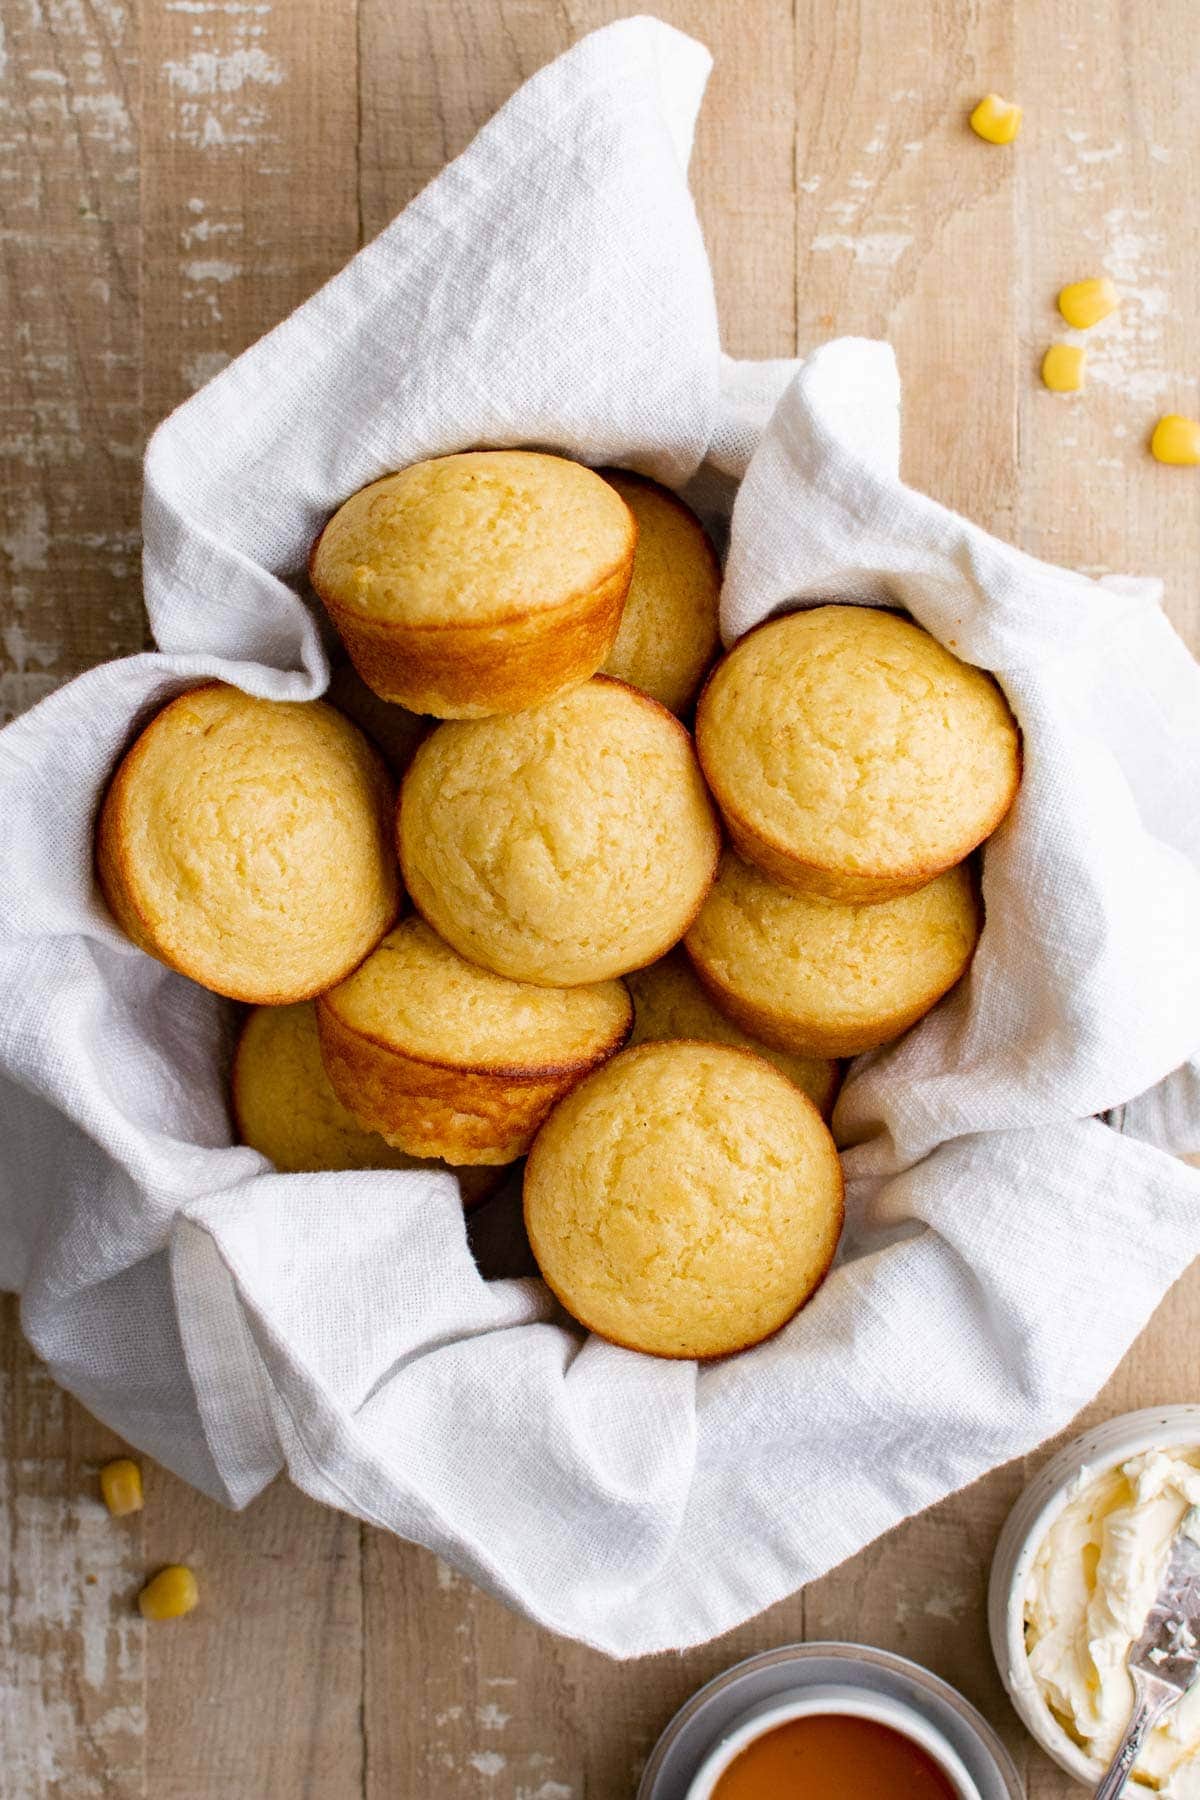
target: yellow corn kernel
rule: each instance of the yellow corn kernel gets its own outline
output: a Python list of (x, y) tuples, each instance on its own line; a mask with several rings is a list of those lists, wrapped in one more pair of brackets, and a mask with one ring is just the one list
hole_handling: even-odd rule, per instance
[(1072, 392), (1080, 390), (1084, 386), (1085, 351), (1082, 347), (1058, 342), (1050, 346), (1045, 352), (1041, 367), (1042, 381), (1047, 388), (1055, 392)]
[(198, 1604), (199, 1592), (195, 1576), (191, 1569), (182, 1565), (170, 1565), (159, 1571), (142, 1590), (137, 1598), (141, 1615), (148, 1620), (165, 1620), (183, 1616), (191, 1612)]
[(143, 1485), (139, 1465), (129, 1458), (119, 1458), (110, 1462), (101, 1469), (99, 1477), (102, 1498), (110, 1514), (117, 1518), (141, 1511), (143, 1505)]
[(1068, 325), (1081, 330), (1089, 329), (1108, 316), (1119, 307), (1120, 301), (1114, 284), (1107, 276), (1080, 281), (1067, 285), (1060, 292), (1057, 299), (1058, 309)]
[(997, 145), (1007, 145), (1015, 139), (1021, 126), (1024, 111), (1019, 105), (1006, 101), (996, 94), (989, 94), (979, 101), (970, 115), (970, 125), (978, 136), (988, 142)]
[(1151, 453), (1160, 463), (1179, 466), (1200, 465), (1200, 422), (1180, 415), (1165, 415), (1159, 419), (1152, 434), (1150, 446)]

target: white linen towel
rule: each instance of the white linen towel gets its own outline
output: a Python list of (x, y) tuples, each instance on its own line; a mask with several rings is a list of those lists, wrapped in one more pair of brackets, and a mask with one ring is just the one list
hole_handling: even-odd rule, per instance
[[(425, 1544), (546, 1625), (621, 1657), (693, 1643), (724, 1630), (830, 1567), (898, 1520), (1053, 1433), (1093, 1394), (1199, 1244), (1200, 1176), (1168, 1153), (1200, 1142), (1200, 972), (1200, 675), (1159, 611), (1154, 583), (1090, 581), (1025, 558), (899, 483), (897, 372), (885, 345), (837, 341), (800, 365), (723, 362), (708, 267), (685, 179), (691, 132), (709, 65), (704, 49), (654, 20), (637, 18), (597, 32), (527, 84), (458, 159), (328, 286), (163, 424), (145, 458), (145, 592), (159, 652), (91, 670), (0, 735), (0, 1122), (0, 1283), (22, 1291), (24, 1328), (59, 1380), (134, 1443), (213, 1495), (242, 1506), (281, 1470), (317, 1498)], [(483, 1282), (471, 1261), (454, 1178), (420, 1173), (276, 1175), (256, 1152), (231, 1145), (224, 1090), (231, 1009), (133, 949), (106, 915), (92, 879), (92, 824), (105, 781), (133, 728), (180, 688), (212, 675), (284, 701), (318, 696), (328, 677), (320, 632), (300, 594), (307, 545), (329, 512), (362, 483), (419, 457), (476, 445), (534, 444), (641, 469), (710, 503), (737, 484), (723, 624), (729, 640), (772, 611), (816, 598), (897, 603), (1003, 682), (1025, 733), (1025, 784), (985, 857), (986, 927), (968, 981), (903, 1041), (854, 1065), (836, 1115), (849, 1181), (843, 1258), (809, 1307), (769, 1344), (713, 1367), (658, 1362), (582, 1337), (534, 1280)]]

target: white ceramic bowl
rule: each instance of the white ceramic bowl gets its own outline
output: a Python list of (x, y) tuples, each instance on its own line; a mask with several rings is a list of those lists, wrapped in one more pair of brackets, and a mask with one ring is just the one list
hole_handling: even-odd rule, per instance
[(940, 1730), (912, 1707), (896, 1698), (849, 1685), (817, 1686), (793, 1697), (772, 1701), (750, 1709), (720, 1740), (700, 1766), (687, 1789), (686, 1800), (710, 1800), (719, 1778), (751, 1743), (784, 1724), (804, 1717), (837, 1715), (865, 1719), (890, 1728), (923, 1749), (950, 1781), (958, 1800), (980, 1800), (979, 1790), (965, 1765)]
[[(928, 1670), (890, 1652), (854, 1643), (817, 1642), (785, 1645), (759, 1653), (718, 1674), (686, 1702), (668, 1724), (646, 1763), (636, 1800), (688, 1800), (701, 1769), (753, 1718), (756, 1730), (762, 1730), (761, 1716), (769, 1710), (795, 1717), (794, 1705), (819, 1689), (850, 1690), (855, 1698), (898, 1702), (905, 1724), (915, 1716), (949, 1746), (974, 1785), (966, 1791), (982, 1800), (1024, 1800), (1025, 1792), (1013, 1761), (993, 1727), (954, 1688)], [(876, 1710), (873, 1716), (894, 1724), (896, 1713)]]
[(1047, 1532), (1071, 1499), (1092, 1481), (1130, 1458), (1150, 1449), (1193, 1448), (1200, 1444), (1200, 1405), (1176, 1404), (1125, 1414), (1098, 1425), (1066, 1445), (1044, 1467), (1024, 1491), (1003, 1528), (992, 1563), (988, 1601), (989, 1635), (1000, 1675), (1021, 1720), (1041, 1748), (1076, 1781), (1094, 1786), (1105, 1771), (1062, 1728), (1044, 1701), (1030, 1673), (1025, 1646), (1024, 1603), (1030, 1570)]

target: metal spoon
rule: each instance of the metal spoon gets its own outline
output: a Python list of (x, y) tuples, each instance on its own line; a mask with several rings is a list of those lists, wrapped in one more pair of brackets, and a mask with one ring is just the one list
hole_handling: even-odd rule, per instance
[(1160, 1586), (1140, 1635), (1130, 1650), (1128, 1665), (1134, 1688), (1135, 1705), (1124, 1735), (1105, 1776), (1095, 1790), (1094, 1800), (1118, 1800), (1148, 1735), (1166, 1712), (1188, 1692), (1200, 1671), (1200, 1505), (1188, 1511), (1174, 1539)]

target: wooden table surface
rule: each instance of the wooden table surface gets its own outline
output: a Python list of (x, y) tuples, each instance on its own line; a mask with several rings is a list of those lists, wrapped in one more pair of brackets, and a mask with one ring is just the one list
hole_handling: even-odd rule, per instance
[[(904, 375), (906, 477), (1033, 552), (1084, 569), (1162, 573), (1173, 619), (1200, 644), (1200, 479), (1151, 462), (1144, 441), (1159, 411), (1200, 412), (1200, 146), (1194, 133), (1200, 38), (1187, 0), (657, 0), (660, 13), (707, 41), (717, 58), (695, 150), (694, 184), (713, 260), (728, 350), (781, 356), (843, 331), (887, 335)], [(744, 1654), (800, 1637), (855, 1637), (916, 1656), (958, 1684), (1003, 1729), (1038, 1800), (1072, 1791), (1024, 1739), (1005, 1703), (984, 1642), (984, 1578), (998, 1528), (1029, 1469), (1012, 1465), (895, 1532), (822, 1581), (720, 1641), (690, 1653), (619, 1666), (521, 1622), (425, 1553), (321, 1509), (278, 1484), (243, 1516), (229, 1515), (152, 1468), (142, 1517), (113, 1524), (95, 1502), (95, 1469), (115, 1443), (50, 1381), (24, 1348), (10, 1299), (0, 1349), (0, 1795), (222, 1800), (625, 1800), (671, 1711), (710, 1674)], [(310, 292), (420, 188), (524, 78), (590, 28), (637, 7), (595, 0), (5, 0), (0, 48), (3, 360), (0, 384), (2, 702), (12, 713), (95, 661), (135, 650), (145, 641), (138, 580), (139, 455), (148, 427)], [(1200, 1396), (1200, 1270), (1169, 1298), (1089, 1414)], [(1051, 397), (1035, 379), (1062, 282), (1104, 270), (1122, 286), (1124, 310), (1095, 334), (1085, 396)], [(180, 1558), (198, 1569), (205, 1605), (185, 1624), (145, 1629), (130, 1607), (146, 1568)], [(988, 149), (965, 130), (965, 110), (989, 88), (1023, 101), (1026, 127), (1014, 150)]]

